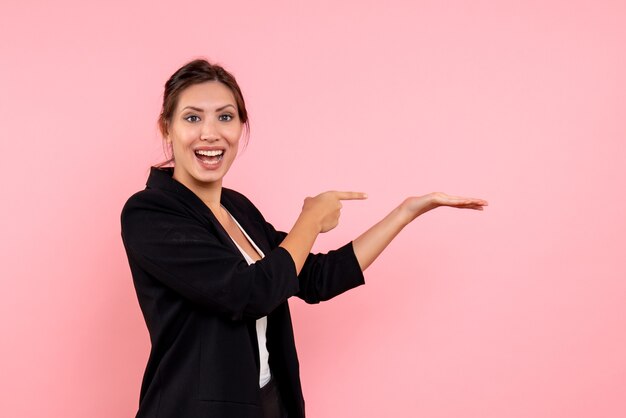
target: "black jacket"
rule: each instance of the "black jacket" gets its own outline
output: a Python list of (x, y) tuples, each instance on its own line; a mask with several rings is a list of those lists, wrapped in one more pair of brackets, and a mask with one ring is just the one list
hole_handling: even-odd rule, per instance
[(235, 218), (266, 256), (250, 266), (207, 206), (189, 189), (171, 177), (174, 169), (152, 167), (146, 189), (136, 193), (128, 199), (121, 213), (121, 233), (139, 302), (150, 336), (152, 346), (142, 383), (137, 417), (211, 417), (256, 418), (262, 416), (259, 404), (259, 359), (255, 320), (268, 315), (267, 342), (271, 372), (278, 384), (290, 417), (304, 417), (304, 404), (299, 375), (299, 368), (287, 299), (295, 295), (310, 303), (319, 303), (365, 282), (351, 243), (326, 254), (310, 254), (298, 277), (292, 257), (280, 244), (287, 233), (275, 230), (247, 198), (234, 190), (222, 188), (221, 203)]

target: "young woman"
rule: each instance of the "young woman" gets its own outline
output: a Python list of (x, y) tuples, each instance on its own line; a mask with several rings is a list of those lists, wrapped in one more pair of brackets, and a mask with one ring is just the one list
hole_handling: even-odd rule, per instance
[(327, 254), (310, 254), (311, 249), (318, 234), (332, 230), (338, 223), (342, 200), (367, 198), (364, 193), (329, 191), (304, 199), (302, 211), (289, 233), (277, 231), (245, 196), (221, 185), (235, 158), (242, 133), (249, 128), (246, 107), (238, 84), (229, 72), (204, 60), (193, 60), (177, 70), (166, 83), (159, 127), (172, 156), (169, 161), (151, 168), (146, 187), (129, 198), (121, 213), (121, 232), (140, 306), (149, 331), (152, 347), (142, 383), (137, 417), (191, 417), (247, 418), (304, 417), (304, 405), (299, 376), (299, 368), (287, 299), (295, 295), (310, 303), (324, 301), (364, 283), (363, 272), (403, 228), (420, 215), (440, 205), (481, 210), (487, 201), (436, 193), (406, 199), (382, 220), (354, 240)]

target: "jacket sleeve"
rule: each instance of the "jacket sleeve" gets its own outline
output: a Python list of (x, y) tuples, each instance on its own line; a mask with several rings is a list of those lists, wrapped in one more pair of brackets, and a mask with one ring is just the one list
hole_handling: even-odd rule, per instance
[[(351, 241), (336, 250), (332, 250), (327, 253), (310, 253), (307, 258), (298, 276), (300, 290), (295, 295), (311, 305), (328, 300), (346, 291), (365, 283), (364, 276), (357, 259)], [(268, 223), (269, 232), (275, 236), (276, 245), (280, 244), (286, 236), (286, 232), (275, 230), (272, 225)]]
[(299, 291), (299, 287), (294, 262), (287, 250), (277, 247), (254, 264), (248, 265), (238, 252), (221, 242), (211, 228), (178, 208), (175, 203), (161, 195), (155, 196), (144, 191), (133, 196), (126, 203), (121, 214), (121, 234), (133, 276), (147, 276), (147, 280), (156, 280), (192, 302), (206, 309), (223, 314), (235, 320), (246, 318), (258, 319), (268, 314), (280, 304)]

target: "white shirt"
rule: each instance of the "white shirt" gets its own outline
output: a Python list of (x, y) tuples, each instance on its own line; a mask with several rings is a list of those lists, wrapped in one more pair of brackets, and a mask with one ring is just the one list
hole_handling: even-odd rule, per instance
[[(256, 330), (258, 343), (260, 366), (259, 386), (262, 387), (269, 382), (271, 375), (268, 362), (269, 354), (266, 345), (267, 316), (256, 320)], [(250, 243), (263, 259), (264, 254), (253, 241), (233, 216), (222, 206), (227, 213), (228, 213)], [(231, 238), (242, 254), (249, 265), (253, 264), (255, 262), (239, 245), (235, 240)]]

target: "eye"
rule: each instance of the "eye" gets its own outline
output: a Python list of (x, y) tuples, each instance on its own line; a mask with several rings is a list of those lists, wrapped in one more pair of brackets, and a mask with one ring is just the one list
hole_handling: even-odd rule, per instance
[[(200, 118), (196, 115), (188, 115), (190, 116), (186, 116), (184, 119), (190, 122), (195, 122), (199, 121)], [(194, 120), (190, 120), (190, 118), (197, 118)]]
[[(232, 114), (223, 114), (219, 116), (220, 120), (225, 121), (229, 121), (233, 119), (234, 118)], [(228, 119), (222, 119), (222, 117), (226, 117)]]

